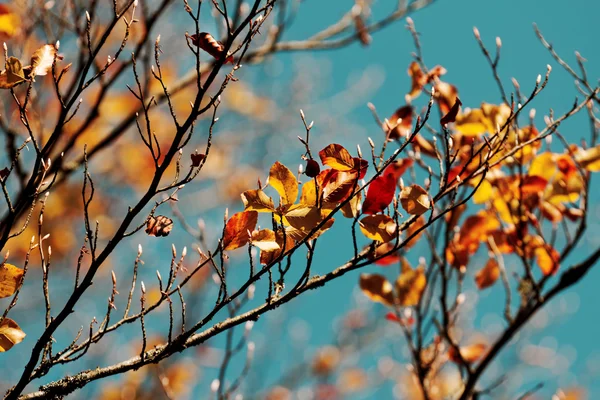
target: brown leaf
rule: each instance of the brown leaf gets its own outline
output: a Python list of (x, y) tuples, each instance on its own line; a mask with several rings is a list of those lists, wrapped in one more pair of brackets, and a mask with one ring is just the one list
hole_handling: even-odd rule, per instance
[(419, 185), (413, 184), (413, 185), (405, 187), (401, 192), (400, 198), (402, 206), (409, 214), (414, 215), (420, 215), (424, 213), (430, 209), (431, 205), (430, 201), (429, 196), (426, 190)]
[[(286, 235), (296, 241), (301, 241), (307, 238), (307, 237), (312, 230), (308, 230), (298, 229), (292, 226), (288, 226), (286, 229)], [(306, 240), (313, 240), (320, 236), (332, 226), (335, 220), (334, 218), (330, 218), (315, 232)]]
[(222, 43), (218, 41), (210, 34), (206, 32), (200, 32), (202, 33), (190, 35), (190, 39), (195, 46), (199, 47), (208, 53), (216, 59), (220, 59), (225, 56), (225, 63), (233, 63), (233, 56), (229, 55), (225, 55), (225, 47)]
[(244, 211), (235, 214), (230, 218), (226, 225), (222, 245), (224, 250), (231, 250), (236, 249), (245, 245), (249, 242), (250, 238), (249, 239), (248, 231), (252, 232), (255, 228), (259, 214), (255, 211)]
[(381, 214), (377, 214), (375, 215), (370, 215), (365, 217), (360, 220), (359, 225), (362, 233), (369, 239), (385, 243), (397, 238), (397, 225), (391, 217)]
[[(406, 237), (408, 241), (403, 247), (407, 250), (411, 248), (416, 244), (423, 234), (424, 230), (419, 230), (425, 225), (426, 221), (424, 217), (420, 216), (419, 218), (409, 225), (406, 231)], [(408, 240), (413, 234), (416, 235), (412, 239)]]
[(14, 57), (9, 57), (6, 61), (6, 69), (7, 83), (14, 86), (15, 85), (21, 83), (25, 81), (25, 77), (23, 69), (21, 62), (18, 58)]
[(455, 122), (459, 111), (459, 109), (462, 104), (459, 98), (457, 96), (456, 99), (452, 107), (448, 112), (448, 113), (441, 118), (440, 122), (443, 126), (449, 123)]
[(269, 185), (275, 189), (279, 194), (283, 205), (288, 206), (294, 203), (298, 195), (298, 183), (294, 174), (284, 165), (277, 161), (273, 165), (270, 170), (269, 179)]
[(46, 44), (35, 51), (31, 59), (31, 67), (32, 69), (30, 77), (41, 76), (47, 75), (51, 70), (55, 59), (60, 60), (63, 58), (57, 54), (57, 50), (54, 45)]
[(0, 323), (0, 352), (4, 352), (10, 350), (14, 345), (19, 343), (23, 340), (26, 335), (20, 328), (16, 322), (9, 318), (4, 318)]
[(354, 187), (356, 187), (358, 177), (356, 172), (341, 172), (333, 169), (326, 172), (328, 172), (324, 182), (325, 185), (322, 189), (322, 201), (325, 203), (340, 203), (352, 194)]
[(364, 273), (360, 275), (359, 285), (364, 294), (372, 300), (390, 306), (394, 305), (394, 299), (393, 286), (384, 276), (377, 274), (366, 274)]
[(388, 140), (396, 140), (408, 137), (412, 130), (412, 123), (413, 107), (409, 105), (405, 105), (405, 106), (398, 108), (394, 113), (389, 119), (389, 125), (384, 123), (384, 131), (386, 132)]
[(246, 211), (269, 212), (273, 212), (275, 209), (272, 199), (268, 196), (260, 189), (250, 190), (243, 192), (241, 196)]
[(149, 235), (159, 237), (168, 236), (171, 231), (173, 227), (173, 220), (165, 216), (160, 215), (156, 217), (152, 216), (148, 219), (145, 232)]
[(475, 277), (475, 281), (478, 288), (480, 290), (487, 288), (493, 285), (497, 280), (500, 276), (500, 268), (498, 263), (496, 259), (490, 258), (482, 269), (478, 271)]
[(256, 246), (262, 251), (267, 252), (271, 252), (280, 249), (280, 245), (277, 242), (275, 232), (269, 229), (264, 229), (252, 232), (252, 245)]
[(307, 232), (313, 229), (323, 219), (320, 210), (313, 206), (305, 206), (301, 204), (296, 204), (289, 208), (284, 217), (284, 223), (297, 229), (302, 230)]
[(192, 167), (196, 167), (200, 166), (201, 162), (207, 157), (204, 154), (194, 153), (190, 155), (192, 163)]
[(24, 272), (25, 271), (11, 264), (3, 263), (0, 267), (0, 298), (12, 296), (19, 287), (21, 283)]

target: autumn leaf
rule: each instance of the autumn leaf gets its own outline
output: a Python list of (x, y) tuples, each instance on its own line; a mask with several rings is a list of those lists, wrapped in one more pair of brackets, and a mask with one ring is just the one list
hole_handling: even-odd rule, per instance
[(493, 285), (497, 280), (500, 276), (500, 268), (498, 263), (496, 259), (490, 258), (482, 269), (478, 271), (475, 277), (475, 281), (478, 288), (480, 290), (487, 288)]
[(60, 60), (63, 58), (57, 55), (57, 50), (54, 45), (46, 44), (35, 51), (31, 59), (31, 77), (47, 75), (51, 70), (55, 59)]
[(17, 34), (20, 28), (21, 23), (20, 18), (17, 14), (12, 11), (6, 4), (0, 4), (0, 37), (11, 37)]
[(354, 159), (346, 149), (342, 146), (338, 144), (330, 144), (319, 152), (319, 154), (322, 164), (326, 165), (337, 171), (350, 171), (354, 169), (355, 165)]
[(369, 185), (365, 201), (362, 207), (362, 212), (365, 214), (375, 214), (384, 211), (393, 200), (396, 188), (396, 181), (393, 174), (385, 174), (375, 178)]
[(441, 118), (440, 122), (442, 125), (446, 125), (449, 123), (455, 122), (459, 111), (460, 105), (461, 107), (462, 103), (458, 97), (457, 97), (452, 107), (448, 112), (448, 113)]
[(360, 214), (360, 210), (358, 208), (360, 204), (362, 196), (362, 192), (357, 188), (354, 194), (350, 200), (342, 206), (341, 211), (344, 217), (349, 218), (355, 218)]
[(252, 232), (252, 238), (251, 236), (252, 245), (258, 247), (261, 251), (268, 252), (274, 251), (280, 249), (280, 246), (277, 242), (275, 232), (269, 229), (264, 229)]
[(403, 264), (402, 272), (395, 282), (395, 286), (398, 304), (405, 307), (417, 305), (419, 302), (427, 282), (423, 267), (419, 267), (413, 270), (407, 263)]
[(285, 245), (284, 242), (284, 237), (283, 233), (280, 228), (275, 235), (275, 240), (279, 248), (271, 251), (261, 251), (260, 256), (260, 263), (263, 265), (268, 265), (275, 261), (281, 255), (282, 251), (286, 252), (294, 247), (294, 242), (293, 238), (286, 234), (285, 237)]
[(322, 189), (322, 201), (325, 203), (338, 203), (343, 201), (352, 194), (353, 190), (356, 186), (358, 177), (356, 172), (341, 172), (333, 169), (328, 171), (327, 175), (324, 181), (324, 186)]
[(369, 239), (385, 243), (388, 242), (397, 237), (397, 226), (393, 219), (386, 215), (378, 214), (364, 217), (360, 220), (359, 225), (362, 233)]
[(4, 263), (0, 265), (0, 298), (12, 296), (19, 287), (21, 282), (25, 271), (11, 264)]
[(272, 199), (268, 196), (260, 188), (255, 190), (249, 190), (242, 193), (241, 197), (246, 211), (269, 212), (273, 212), (275, 209)]
[(294, 174), (284, 165), (277, 161), (273, 165), (270, 170), (269, 179), (269, 185), (275, 189), (279, 194), (283, 205), (288, 206), (294, 203), (298, 195), (298, 183)]
[[(222, 43), (218, 41), (209, 33), (205, 32), (200, 33), (191, 35), (190, 38), (193, 44), (198, 47), (205, 51), (218, 60), (225, 56), (225, 47)], [(233, 63), (233, 56), (227, 55), (224, 63)]]
[(401, 203), (405, 211), (412, 215), (420, 215), (426, 212), (431, 206), (429, 196), (426, 190), (419, 185), (413, 184), (402, 189), (400, 197)]
[(233, 250), (245, 245), (250, 241), (248, 231), (252, 232), (255, 228), (259, 214), (255, 211), (244, 211), (234, 214), (227, 222), (225, 228), (222, 244), (224, 250)]
[(580, 149), (574, 154), (575, 161), (585, 169), (591, 172), (596, 172), (600, 171), (600, 145), (595, 145), (597, 146), (591, 148), (585, 149)]
[(424, 230), (420, 229), (425, 226), (426, 222), (425, 218), (423, 216), (419, 216), (414, 222), (409, 225), (406, 231), (406, 235), (407, 241), (404, 245), (404, 249), (408, 250), (414, 246), (418, 241), (423, 234)]
[(160, 215), (155, 217), (151, 215), (147, 220), (145, 233), (146, 232), (149, 236), (164, 237), (169, 235), (173, 227), (173, 220), (165, 216)]
[(21, 62), (18, 58), (14, 57), (9, 57), (6, 61), (6, 67), (7, 83), (13, 86), (22, 82), (26, 80), (25, 76)]
[(308, 232), (314, 228), (323, 219), (321, 212), (317, 207), (311, 206), (305, 206), (301, 204), (291, 206), (284, 216), (284, 223), (297, 229)]
[[(487, 344), (483, 343), (476, 343), (469, 345), (460, 347), (459, 350), (463, 360), (468, 363), (472, 363), (480, 359), (485, 353), (487, 349)], [(460, 360), (454, 348), (450, 348), (449, 353), (449, 359), (458, 364)]]
[(395, 182), (413, 165), (414, 161), (410, 158), (402, 159), (394, 162), (387, 166), (383, 174), (386, 175), (392, 175)]
[(331, 228), (335, 220), (333, 217), (324, 222), (322, 226), (318, 229), (307, 239), (307, 237), (314, 228), (309, 230), (300, 229), (294, 228), (296, 227), (290, 226), (286, 227), (286, 235), (296, 241), (309, 240), (313, 240), (317, 238), (321, 235), (326, 231)]
[[(371, 259), (375, 260), (375, 264), (384, 267), (394, 264), (396, 264), (402, 259), (398, 251), (391, 252), (394, 248), (396, 244), (389, 242), (380, 245), (376, 247), (374, 252), (370, 254)], [(387, 253), (391, 253), (387, 255)]]
[(547, 179), (536, 175), (529, 175), (525, 177), (517, 190), (522, 192), (524, 194), (535, 194), (543, 192), (546, 187), (548, 183)]
[(394, 305), (394, 296), (392, 284), (383, 276), (379, 274), (368, 274), (364, 273), (360, 275), (359, 281), (359, 285), (364, 294), (372, 300), (390, 306)]
[(551, 246), (546, 244), (547, 245), (540, 246), (535, 249), (536, 262), (538, 266), (544, 275), (552, 275), (556, 273), (559, 269), (560, 255), (556, 249)]
[(386, 133), (388, 140), (396, 140), (408, 137), (412, 130), (412, 123), (413, 107), (409, 105), (405, 105), (405, 106), (398, 108), (394, 113), (389, 119), (389, 123), (384, 123), (384, 132)]
[(9, 318), (4, 318), (0, 323), (0, 352), (4, 352), (9, 350), (15, 345), (19, 343), (23, 340), (26, 335), (20, 328), (16, 322)]

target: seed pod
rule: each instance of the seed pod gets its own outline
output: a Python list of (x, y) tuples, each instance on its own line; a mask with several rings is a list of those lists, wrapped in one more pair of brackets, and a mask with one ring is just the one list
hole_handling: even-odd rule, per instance
[(306, 166), (305, 173), (308, 177), (314, 178), (315, 177), (320, 173), (320, 167), (318, 163), (318, 162), (313, 159), (309, 159)]
[(168, 236), (172, 229), (173, 225), (173, 221), (169, 218), (165, 216), (156, 216), (158, 217), (151, 216), (147, 222), (146, 233), (151, 236), (161, 237)]

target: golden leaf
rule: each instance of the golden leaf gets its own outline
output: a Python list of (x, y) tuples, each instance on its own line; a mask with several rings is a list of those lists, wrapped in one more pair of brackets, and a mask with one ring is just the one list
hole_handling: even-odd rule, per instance
[(0, 298), (8, 297), (13, 295), (20, 285), (21, 283), (24, 272), (25, 271), (11, 264), (5, 263), (0, 266)]
[(500, 268), (498, 263), (496, 259), (490, 258), (482, 269), (478, 271), (475, 276), (475, 280), (477, 287), (481, 290), (491, 286), (495, 283), (500, 276)]
[(269, 229), (264, 229), (252, 232), (252, 245), (256, 246), (262, 251), (269, 252), (274, 251), (280, 249), (280, 246), (277, 242), (275, 232)]
[(250, 190), (243, 192), (241, 196), (246, 211), (269, 212), (273, 212), (275, 209), (272, 199), (268, 196), (260, 189)]
[(4, 352), (9, 350), (15, 345), (19, 343), (23, 340), (26, 335), (20, 328), (16, 322), (9, 318), (4, 318), (0, 323), (0, 352)]
[(362, 233), (369, 239), (385, 243), (397, 237), (397, 225), (391, 217), (381, 214), (377, 214), (375, 215), (370, 215), (365, 217), (360, 220), (359, 225)]
[(385, 277), (379, 274), (366, 274), (364, 273), (360, 275), (359, 285), (364, 294), (372, 300), (390, 306), (394, 304), (393, 286)]
[(395, 282), (396, 292), (399, 305), (407, 307), (417, 305), (426, 286), (427, 282), (423, 267), (419, 267), (415, 269), (407, 268), (405, 267)]
[(277, 161), (273, 165), (270, 170), (269, 179), (269, 185), (275, 189), (279, 194), (281, 198), (282, 204), (286, 206), (294, 203), (298, 195), (298, 183), (296, 178), (292, 172), (284, 165)]
[(405, 211), (412, 215), (420, 215), (426, 212), (431, 206), (430, 200), (427, 191), (419, 185), (413, 184), (402, 189), (400, 196), (401, 204)]

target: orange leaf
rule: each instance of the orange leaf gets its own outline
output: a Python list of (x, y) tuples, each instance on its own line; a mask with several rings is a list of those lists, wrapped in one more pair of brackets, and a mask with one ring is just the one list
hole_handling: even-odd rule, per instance
[[(190, 35), (190, 38), (193, 44), (199, 47), (208, 53), (216, 59), (220, 59), (225, 56), (225, 47), (222, 43), (218, 41), (210, 34), (206, 32), (200, 32), (202, 33)], [(233, 63), (233, 56), (227, 55), (224, 63)]]
[(559, 267), (560, 255), (557, 250), (550, 246), (546, 244), (547, 245), (540, 246), (535, 249), (536, 263), (537, 261), (538, 266), (544, 275), (553, 275), (558, 271)]
[(478, 271), (475, 277), (475, 281), (477, 285), (477, 287), (481, 290), (491, 286), (496, 282), (500, 275), (500, 268), (498, 263), (495, 258), (490, 258), (486, 264), (482, 269)]
[[(426, 222), (425, 217), (421, 216), (414, 221), (414, 222), (409, 225), (406, 231), (406, 239), (411, 238), (408, 242), (404, 244), (404, 248), (407, 250), (413, 247), (418, 241), (423, 234), (424, 230), (419, 230), (424, 226)], [(419, 231), (414, 237), (410, 237), (418, 231)]]
[(364, 273), (360, 275), (359, 285), (364, 294), (373, 301), (382, 303), (389, 306), (394, 304), (393, 286), (384, 276), (377, 274), (366, 274)]
[(250, 240), (248, 232), (252, 232), (255, 228), (257, 222), (258, 214), (256, 211), (245, 211), (234, 214), (226, 224), (222, 245), (224, 250), (233, 250), (246, 245)]
[(8, 297), (13, 295), (21, 283), (24, 272), (25, 271), (11, 264), (5, 263), (0, 265), (0, 298)]
[[(484, 343), (477, 343), (472, 345), (464, 346), (459, 348), (460, 353), (464, 361), (468, 363), (472, 363), (480, 359), (485, 353), (487, 349), (487, 345)], [(449, 357), (453, 362), (457, 363), (461, 362), (455, 352), (454, 348), (450, 348), (449, 353)]]
[(340, 203), (353, 193), (353, 189), (356, 187), (358, 178), (357, 173), (353, 171), (351, 172), (343, 172), (332, 169), (333, 170), (328, 170), (324, 182), (324, 187), (322, 187), (322, 201), (325, 203)]
[(327, 165), (334, 169), (338, 171), (349, 171), (355, 169), (355, 162), (349, 152), (342, 146), (338, 144), (331, 144), (319, 152), (319, 154), (322, 164)]
[(275, 233), (269, 229), (264, 229), (252, 232), (252, 245), (256, 246), (262, 251), (268, 252), (273, 251), (280, 249), (280, 246), (277, 242)]
[(516, 190), (521, 190), (523, 194), (534, 194), (538, 193), (543, 192), (546, 187), (548, 183), (547, 179), (539, 176), (533, 175), (529, 175), (524, 178), (520, 189)]
[(398, 304), (405, 307), (418, 305), (423, 292), (426, 286), (427, 282), (423, 267), (419, 267), (415, 269), (408, 268), (402, 271), (395, 283)]

